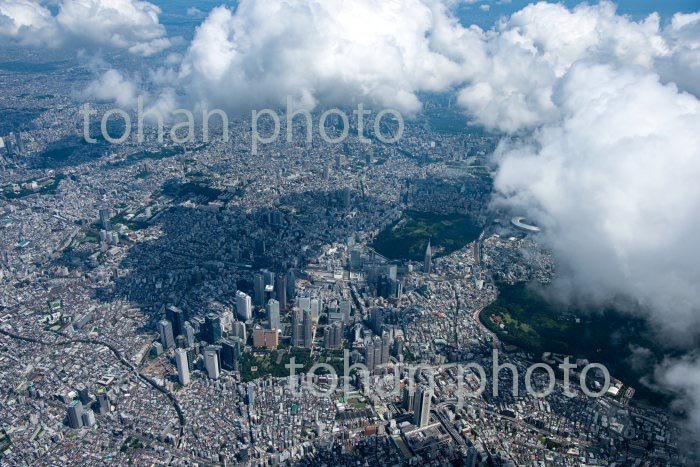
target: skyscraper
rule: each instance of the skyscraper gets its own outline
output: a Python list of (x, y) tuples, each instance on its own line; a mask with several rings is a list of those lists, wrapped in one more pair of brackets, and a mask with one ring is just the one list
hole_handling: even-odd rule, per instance
[(111, 213), (110, 209), (106, 208), (108, 209), (100, 209), (99, 212), (99, 218), (100, 224), (103, 230), (110, 231), (111, 229)]
[(95, 425), (95, 416), (93, 411), (88, 409), (83, 411), (81, 418), (83, 423), (83, 426), (87, 427), (91, 427)]
[(68, 425), (73, 429), (80, 429), (83, 425), (82, 414), (83, 416), (83, 407), (82, 403), (78, 400), (74, 400), (68, 405), (67, 409), (68, 421)]
[(324, 347), (331, 349), (337, 349), (342, 347), (343, 339), (343, 330), (344, 332), (343, 322), (337, 321), (332, 324), (325, 327), (324, 330)]
[(248, 405), (254, 405), (255, 401), (255, 392), (256, 386), (252, 383), (248, 383), (247, 388), (247, 401)]
[(291, 346), (299, 347), (303, 345), (303, 328), (302, 324), (303, 316), (303, 312), (299, 308), (295, 308), (292, 310), (291, 329)]
[(424, 427), (429, 423), (430, 419), (431, 402), (432, 394), (429, 388), (423, 387), (419, 387), (415, 395), (414, 410), (414, 424), (418, 427)]
[(305, 310), (303, 316), (303, 339), (304, 347), (308, 348), (308, 349), (312, 348), (313, 344), (313, 329), (311, 312), (309, 310)]
[(375, 366), (374, 351), (374, 340), (370, 338), (365, 343), (364, 356), (365, 360), (365, 364), (369, 370), (369, 371), (373, 371)]
[(391, 336), (389, 332), (384, 332), (381, 339), (382, 340), (381, 363), (383, 365), (389, 364), (389, 360), (391, 345)]
[(98, 407), (99, 414), (105, 414), (111, 412), (111, 405), (108, 398), (107, 393), (104, 388), (99, 388), (97, 394), (97, 399)]
[(424, 272), (428, 274), (432, 273), (432, 256), (431, 243), (429, 239), (429, 241), (426, 250), (424, 260)]
[(84, 385), (80, 385), (78, 388), (78, 397), (80, 401), (83, 405), (88, 405), (90, 401), (89, 393), (87, 387)]
[(254, 275), (254, 296), (256, 305), (263, 307), (265, 303), (265, 278), (262, 272), (259, 272)]
[(218, 314), (214, 313), (210, 313), (205, 316), (205, 321), (203, 327), (203, 336), (205, 340), (211, 344), (218, 342), (222, 336), (222, 331), (221, 318)]
[(204, 360), (205, 368), (210, 379), (218, 379), (220, 375), (220, 371), (218, 353), (218, 347), (214, 346), (207, 346), (204, 350)]
[(21, 136), (21, 132), (19, 131), (15, 131), (14, 133), (16, 145), (17, 147), (17, 153), (21, 155), (25, 154), (25, 148), (24, 143)]
[(252, 304), (250, 296), (239, 290), (236, 294), (236, 307), (237, 313), (240, 319), (244, 321), (248, 321), (252, 319)]
[(233, 335), (238, 338), (242, 340), (241, 341), (245, 343), (247, 340), (247, 333), (246, 326), (245, 322), (240, 321), (236, 321), (233, 325)]
[(356, 271), (362, 269), (362, 255), (360, 247), (355, 247), (351, 250), (350, 257), (350, 268)]
[(187, 352), (183, 349), (177, 349), (175, 352), (175, 359), (178, 373), (178, 377), (179, 381), (182, 386), (187, 386), (190, 382), (190, 376), (188, 362)]
[(275, 292), (276, 290), (276, 298), (279, 303), (279, 309), (283, 311), (286, 310), (287, 296), (287, 276), (281, 273), (276, 276)]
[(190, 322), (185, 322), (184, 327), (184, 331), (187, 342), (188, 347), (190, 347), (194, 345), (195, 333), (194, 329), (191, 324)]
[(160, 339), (161, 343), (165, 349), (169, 349), (174, 347), (175, 343), (173, 334), (173, 330), (171, 322), (165, 319), (158, 322), (158, 330), (160, 334)]
[(173, 332), (174, 336), (185, 335), (185, 330), (184, 325), (187, 318), (183, 310), (177, 307), (173, 306), (169, 306), (166, 310), (166, 318), (172, 323), (173, 327)]
[(403, 393), (402, 404), (404, 409), (408, 412), (413, 412), (414, 408), (414, 404), (415, 394), (414, 390), (408, 384), (403, 388)]
[(382, 359), (382, 339), (378, 336), (374, 336), (373, 339), (374, 360), (375, 370), (379, 366), (383, 364)]
[(341, 348), (343, 344), (344, 326), (342, 322), (337, 322), (331, 325), (333, 332), (333, 342), (334, 348)]
[(243, 346), (241, 339), (235, 337), (233, 338), (224, 340), (221, 345), (222, 346), (221, 355), (221, 365), (223, 369), (230, 371), (237, 371), (239, 368), (239, 361)]
[(296, 295), (296, 282), (295, 284), (296, 277), (294, 269), (289, 269), (287, 273), (287, 300), (294, 299)]
[(271, 329), (281, 330), (280, 315), (280, 302), (274, 299), (270, 299), (267, 303), (267, 312), (269, 323), (270, 330)]
[(343, 321), (347, 323), (348, 322), (350, 321), (351, 309), (352, 309), (351, 302), (350, 300), (341, 300), (339, 304), (340, 310), (340, 311), (343, 315)]

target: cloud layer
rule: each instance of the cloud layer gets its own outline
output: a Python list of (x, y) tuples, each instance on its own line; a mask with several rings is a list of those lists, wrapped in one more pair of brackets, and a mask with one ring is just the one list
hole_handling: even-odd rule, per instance
[(416, 93), (423, 91), (443, 91), (464, 81), (465, 77), (481, 66), (484, 59), (482, 47), (482, 31), (478, 28), (463, 29), (440, 2), (365, 0), (349, 2), (341, 0), (308, 1), (298, 0), (260, 2), (243, 0), (234, 11), (222, 6), (213, 10), (198, 30), (180, 69), (179, 78), (197, 101), (211, 102), (231, 110), (285, 103), (288, 94), (300, 105), (311, 108), (321, 102), (334, 105), (361, 102), (395, 108), (407, 113), (417, 113), (422, 108)]
[(499, 167), (496, 183), (500, 204), (525, 210), (546, 228), (548, 241), (560, 260), (564, 277), (571, 284), (571, 292), (597, 303), (605, 303), (619, 296), (635, 299), (659, 328), (673, 334), (680, 344), (680, 337), (693, 338), (700, 330), (700, 295), (696, 289), (700, 279), (700, 251), (691, 247), (700, 226), (700, 185), (695, 182), (700, 176), (700, 102), (692, 95), (679, 92), (674, 84), (661, 84), (659, 76), (634, 68), (618, 68), (612, 65), (578, 63), (562, 78), (552, 98), (561, 119), (537, 130), (531, 138), (501, 146), (497, 152)]
[(165, 29), (159, 21), (160, 8), (146, 1), (132, 0), (60, 0), (57, 16), (52, 15), (50, 10), (35, 0), (0, 0), (0, 37), (8, 38), (22, 45), (51, 47), (74, 46), (87, 49), (98, 47), (126, 49), (132, 53), (147, 56), (162, 51), (170, 46)]

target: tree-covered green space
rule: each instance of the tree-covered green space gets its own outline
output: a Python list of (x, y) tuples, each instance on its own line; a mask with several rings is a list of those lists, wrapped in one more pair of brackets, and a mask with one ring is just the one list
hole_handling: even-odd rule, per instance
[(400, 220), (380, 233), (375, 239), (372, 245), (377, 252), (390, 259), (422, 261), (429, 240), (437, 253), (433, 256), (447, 255), (463, 247), (478, 238), (481, 233), (481, 227), (468, 215), (454, 213), (446, 214), (412, 211), (406, 211)]

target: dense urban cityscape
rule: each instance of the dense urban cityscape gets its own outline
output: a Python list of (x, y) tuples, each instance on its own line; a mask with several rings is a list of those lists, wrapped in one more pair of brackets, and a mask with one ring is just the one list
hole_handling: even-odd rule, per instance
[[(364, 114), (345, 107), (343, 119), (314, 109), (309, 123), (300, 115), (291, 120), (279, 106), (282, 137), (255, 145), (255, 137), (274, 131), (271, 119), (233, 116), (229, 122), (213, 117), (208, 139), (200, 133), (186, 142), (158, 141), (158, 125), (146, 125), (145, 141), (108, 142), (126, 129), (118, 115), (99, 121), (112, 106), (106, 99), (91, 99), (96, 114), (86, 131), (77, 92), (90, 84), (89, 66), (76, 61), (72, 50), (59, 50), (51, 62), (38, 50), (7, 42), (0, 51), (0, 466), (166, 465), (177, 466), (369, 466), (378, 465), (463, 466), (698, 466), (681, 420), (661, 395), (621, 368), (614, 350), (636, 351), (623, 334), (604, 334), (619, 347), (582, 349), (576, 338), (598, 339), (597, 320), (568, 311), (529, 313), (536, 305), (508, 301), (547, 288), (559, 276), (558, 262), (544, 237), (546, 230), (524, 212), (494, 201), (494, 156), (505, 135), (470, 125), (448, 96), (422, 95), (423, 111), (402, 121), (378, 117), (378, 106)], [(134, 57), (116, 54), (110, 59), (130, 67)], [(327, 140), (347, 130), (347, 136), (335, 144)], [(138, 120), (135, 110), (125, 106), (132, 123)], [(171, 135), (172, 122), (165, 120), (164, 132)]]

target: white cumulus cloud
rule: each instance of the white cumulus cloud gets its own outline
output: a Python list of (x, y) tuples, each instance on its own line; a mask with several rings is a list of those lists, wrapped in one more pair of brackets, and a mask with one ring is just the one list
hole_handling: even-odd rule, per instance
[(593, 65), (581, 63), (570, 69), (552, 98), (562, 118), (537, 130), (531, 138), (501, 146), (497, 152), (499, 167), (495, 183), (502, 204), (525, 210), (545, 227), (547, 239), (560, 262), (562, 277), (571, 284), (570, 292), (595, 303), (603, 304), (618, 297), (626, 297), (638, 301), (642, 311), (681, 345), (682, 338), (691, 339), (700, 331), (700, 295), (696, 289), (700, 279), (700, 250), (691, 247), (700, 227), (700, 183), (700, 103), (696, 97), (679, 91), (674, 84), (663, 85), (656, 74), (632, 68), (621, 69), (611, 65)]
[(134, 81), (130, 80), (120, 72), (114, 69), (109, 69), (90, 83), (83, 93), (83, 97), (87, 98), (91, 98), (101, 102), (114, 102), (122, 108), (132, 108), (136, 105), (138, 94), (138, 88)]
[(160, 8), (146, 1), (134, 0), (61, 0), (58, 5), (58, 12), (55, 16), (40, 2), (33, 0), (0, 0), (0, 35), (11, 39), (22, 45), (54, 47), (69, 46), (86, 49), (101, 47), (126, 49), (135, 54), (148, 56), (168, 48), (171, 44), (164, 27), (159, 21)]
[(571, 66), (580, 60), (592, 60), (651, 68), (656, 58), (669, 54), (669, 49), (661, 32), (659, 16), (654, 14), (640, 23), (616, 14), (615, 6), (607, 1), (595, 6), (583, 4), (570, 11), (564, 5), (540, 2), (528, 6), (499, 23), (495, 29), (489, 32), (485, 45), (489, 58), (485, 67), (477, 71), (476, 75), (460, 93), (459, 101), (477, 122), (491, 129), (509, 132), (533, 129), (558, 117), (558, 110), (552, 99), (554, 87)]
[(322, 101), (340, 105), (362, 102), (396, 108), (407, 113), (419, 112), (422, 106), (416, 94), (421, 91), (444, 91), (461, 82), (475, 69), (479, 68), (484, 57), (481, 48), (482, 31), (478, 28), (462, 28), (441, 3), (416, 0), (396, 1), (360, 0), (349, 2), (338, 0), (273, 0), (262, 2), (243, 0), (234, 11), (222, 6), (214, 9), (198, 30), (180, 69), (180, 77), (196, 101), (214, 102), (233, 110), (254, 106), (283, 104), (289, 94), (300, 105), (311, 107)]

